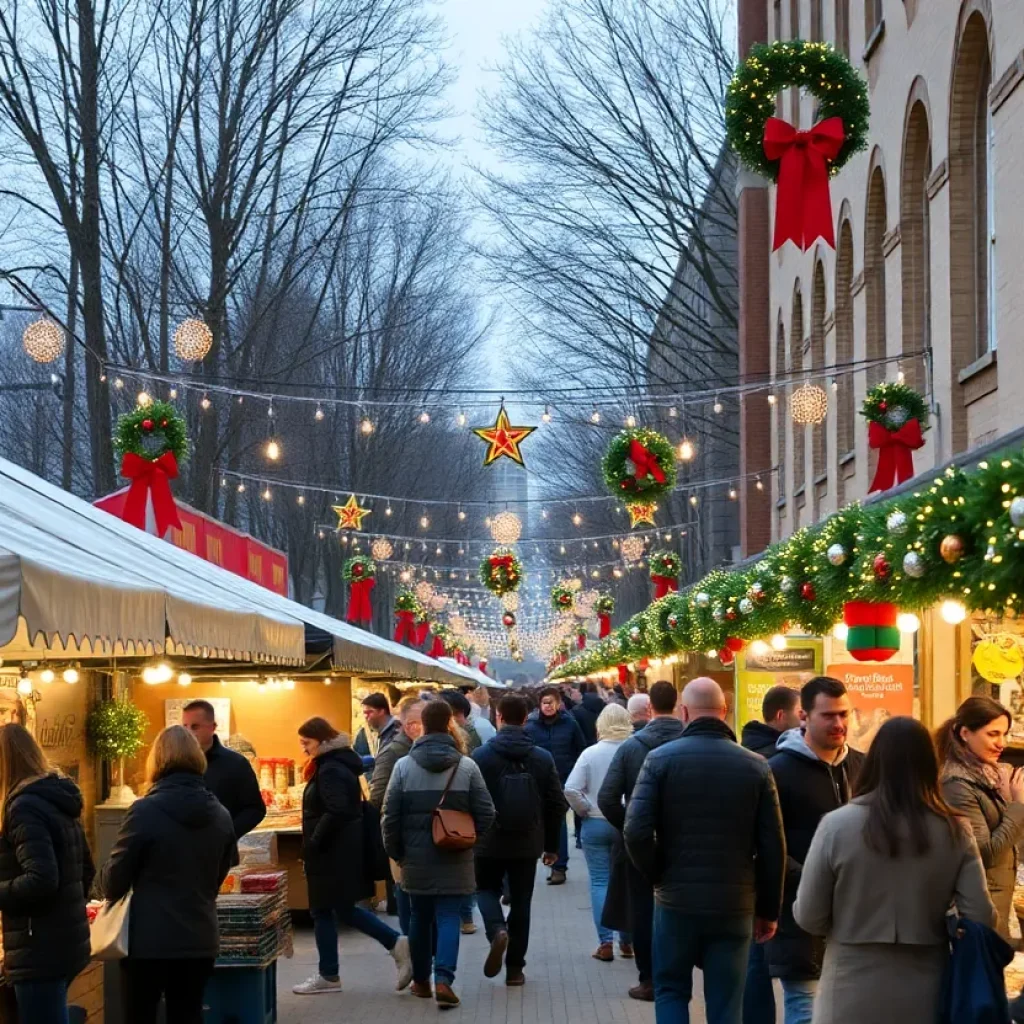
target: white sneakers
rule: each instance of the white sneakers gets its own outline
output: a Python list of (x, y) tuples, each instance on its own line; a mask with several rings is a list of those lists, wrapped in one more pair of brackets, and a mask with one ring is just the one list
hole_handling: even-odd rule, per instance
[(310, 995), (334, 993), (339, 993), (343, 990), (340, 980), (334, 981), (329, 980), (318, 974), (314, 974), (305, 981), (294, 986), (292, 990), (294, 994), (303, 995)]
[(413, 970), (408, 938), (403, 935), (398, 938), (395, 946), (390, 953), (396, 964), (397, 972), (396, 990), (401, 991), (408, 987), (412, 980)]

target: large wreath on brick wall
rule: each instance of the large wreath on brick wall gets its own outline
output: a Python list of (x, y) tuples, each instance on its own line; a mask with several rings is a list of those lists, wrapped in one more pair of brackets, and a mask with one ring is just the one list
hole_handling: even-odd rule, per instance
[[(805, 250), (819, 237), (835, 246), (828, 187), (828, 177), (835, 174), (854, 154), (866, 148), (870, 114), (866, 81), (847, 58), (827, 43), (792, 40), (754, 46), (746, 60), (739, 65), (728, 88), (725, 121), (727, 139), (745, 167), (778, 183), (774, 250), (790, 238)], [(789, 87), (805, 89), (818, 100), (818, 123), (805, 133), (774, 116), (777, 93)]]

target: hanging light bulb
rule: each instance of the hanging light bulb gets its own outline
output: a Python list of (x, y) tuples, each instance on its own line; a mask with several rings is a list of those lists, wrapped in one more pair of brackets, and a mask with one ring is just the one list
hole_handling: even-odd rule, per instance
[(844, 642), (848, 639), (849, 629), (848, 624), (841, 622), (835, 624), (832, 630), (832, 635), (839, 641)]
[(153, 404), (152, 396), (144, 390), (143, 390), (138, 393), (136, 400), (139, 408), (146, 408)]
[(177, 682), (179, 686), (188, 687), (192, 682), (192, 677), (190, 673), (186, 672), (179, 672), (177, 678)]
[(548, 407), (545, 406), (541, 417), (542, 421), (546, 424), (551, 422), (551, 414)]
[(423, 529), (427, 529), (429, 526), (429, 519), (425, 514), (420, 519), (420, 527)]
[(698, 497), (695, 495), (691, 495), (689, 499), (689, 503), (695, 508), (698, 504)]
[(78, 669), (73, 666), (70, 666), (62, 672), (62, 678), (65, 683), (74, 684), (78, 682), (80, 677)]
[(274, 439), (272, 439), (267, 442), (265, 449), (265, 454), (268, 459), (272, 461), (277, 461), (281, 455), (281, 447), (278, 441)]
[(767, 398), (768, 404), (772, 406), (776, 404), (776, 396), (772, 393), (770, 393)]
[(597, 425), (600, 421), (600, 413), (595, 409), (592, 413), (591, 418), (591, 422)]
[(678, 453), (680, 461), (691, 461), (694, 457), (695, 452), (694, 447), (691, 441), (684, 437), (679, 446)]
[(362, 435), (369, 435), (373, 433), (374, 429), (374, 424), (369, 418), (365, 417), (361, 420), (360, 428)]
[(673, 406), (668, 409), (668, 418), (675, 419), (678, 415), (678, 411), (676, 407)]
[(900, 613), (897, 617), (896, 624), (900, 632), (911, 634), (917, 632), (921, 625), (919, 617), (912, 613)]
[(582, 518), (581, 513), (577, 512), (573, 515), (572, 520), (573, 524), (578, 527), (582, 524)]
[(297, 504), (301, 505), (305, 505), (305, 496), (301, 494), (297, 498)]
[(730, 500), (736, 500), (738, 496), (738, 491), (734, 488), (730, 488), (728, 494)]
[(545, 520), (548, 518), (548, 512), (546, 509), (542, 509), (541, 512), (541, 518)]
[(319, 422), (323, 420), (325, 416), (324, 412), (321, 406), (317, 404), (314, 416), (315, 421)]
[(31, 680), (27, 675), (22, 674), (19, 679), (17, 686), (17, 692), (23, 696), (31, 696), (33, 689)]
[(178, 398), (178, 389), (175, 387), (171, 387), (169, 390), (169, 398), (173, 400)]
[(49, 684), (53, 682), (55, 678), (55, 673), (51, 668), (47, 667), (41, 670), (39, 677), (41, 682), (45, 684)]
[(713, 407), (713, 411), (717, 416), (723, 412), (723, 406), (721, 402), (717, 396), (716, 397)]
[(940, 613), (944, 621), (951, 625), (956, 625), (964, 621), (968, 612), (965, 607), (961, 602), (953, 600), (944, 600), (940, 606)]
[(384, 514), (388, 517), (392, 516), (393, 512), (391, 506), (387, 504)]
[(770, 643), (772, 648), (777, 651), (782, 651), (787, 649), (787, 641), (786, 636), (780, 633), (772, 636)]
[(211, 401), (208, 396), (209, 395), (204, 394), (200, 402), (201, 408), (205, 411), (209, 409), (211, 405)]
[(457, 514), (459, 521), (464, 521), (466, 518), (466, 512), (460, 508)]
[(245, 493), (245, 486), (244, 482), (240, 482), (237, 486), (237, 493)]
[(419, 418), (420, 423), (424, 424), (428, 424), (430, 421), (430, 416), (428, 412), (424, 410), (420, 415)]
[(272, 497), (272, 493), (269, 487), (266, 487), (262, 493), (263, 500), (269, 501)]
[(460, 411), (458, 414), (457, 419), (458, 425), (463, 428), (467, 422), (467, 418), (464, 412)]
[(631, 429), (636, 426), (636, 419), (634, 415), (631, 414), (626, 417), (625, 422), (625, 426)]

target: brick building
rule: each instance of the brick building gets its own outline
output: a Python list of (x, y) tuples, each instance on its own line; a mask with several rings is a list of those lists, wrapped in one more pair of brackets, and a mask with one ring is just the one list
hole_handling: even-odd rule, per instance
[[(745, 488), (741, 505), (741, 541), (748, 554), (866, 494), (875, 467), (859, 408), (868, 386), (902, 372), (907, 382), (927, 393), (934, 408), (926, 446), (914, 456), (918, 473), (1024, 425), (1024, 343), (1024, 291), (1017, 260), (1024, 260), (1024, 224), (1019, 201), (1024, 151), (1024, 13), (1019, 0), (740, 0), (739, 52), (760, 40), (799, 38), (829, 41), (857, 62), (868, 81), (871, 110), (869, 149), (852, 159), (831, 183), (836, 251), (822, 244), (802, 254), (791, 243), (771, 253), (774, 189), (750, 175), (739, 182), (740, 366), (746, 376), (815, 374), (829, 395), (829, 413), (820, 427), (796, 427), (787, 406), (794, 383), (776, 387), (774, 406), (757, 394), (744, 400), (741, 424), (741, 468), (746, 472), (776, 467), (770, 495)], [(814, 99), (791, 91), (778, 100), (778, 115), (806, 130), (815, 120)]]

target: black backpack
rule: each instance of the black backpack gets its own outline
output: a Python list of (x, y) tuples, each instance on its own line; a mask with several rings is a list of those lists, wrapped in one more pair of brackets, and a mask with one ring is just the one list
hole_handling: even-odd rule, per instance
[(516, 832), (524, 832), (532, 830), (538, 822), (540, 810), (540, 798), (535, 779), (524, 761), (510, 761), (509, 766), (501, 775), (499, 780), (496, 803), (498, 829), (503, 831)]

